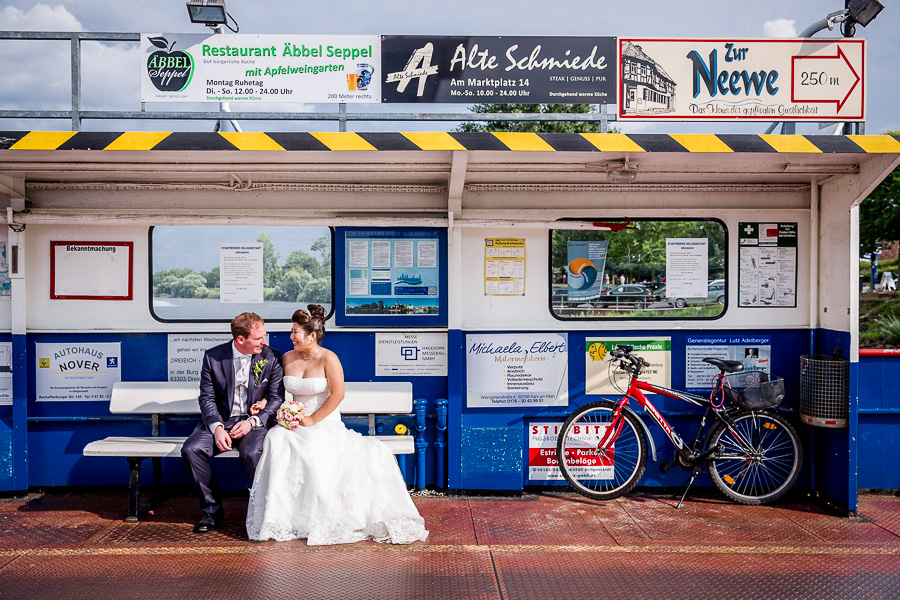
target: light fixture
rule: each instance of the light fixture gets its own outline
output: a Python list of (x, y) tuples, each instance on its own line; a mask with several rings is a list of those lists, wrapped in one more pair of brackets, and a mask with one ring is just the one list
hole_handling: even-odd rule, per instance
[(227, 24), (227, 16), (224, 0), (189, 0), (186, 4), (189, 14), (192, 23), (200, 23), (212, 27)]
[(849, 15), (853, 21), (865, 27), (885, 8), (878, 0), (850, 0), (848, 7)]

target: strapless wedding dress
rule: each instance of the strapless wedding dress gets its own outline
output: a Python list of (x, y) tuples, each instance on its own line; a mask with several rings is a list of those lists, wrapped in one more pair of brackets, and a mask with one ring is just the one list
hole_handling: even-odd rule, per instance
[[(367, 539), (398, 544), (424, 541), (428, 535), (424, 523), (409, 495), (394, 456), (385, 444), (346, 428), (337, 409), (315, 425), (289, 430), (276, 425), (266, 435), (263, 454), (257, 467), (250, 496), (246, 525), (249, 539), (283, 541), (306, 538), (308, 546), (350, 543)], [(313, 414), (329, 396), (326, 378), (303, 378), (284, 376), (285, 388), (304, 406), (305, 414)]]

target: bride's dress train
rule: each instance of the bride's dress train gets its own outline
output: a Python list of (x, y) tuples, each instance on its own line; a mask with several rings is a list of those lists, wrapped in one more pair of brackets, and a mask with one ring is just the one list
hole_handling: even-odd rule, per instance
[[(283, 541), (306, 538), (308, 546), (350, 543), (367, 539), (398, 544), (424, 541), (428, 535), (424, 523), (409, 495), (393, 455), (384, 443), (346, 428), (341, 421), (340, 412), (336, 410), (315, 425), (288, 430), (276, 425), (267, 433), (262, 457), (258, 465), (251, 491), (246, 523), (249, 539)], [(304, 406), (306, 414), (312, 414), (329, 396), (326, 378), (303, 378), (284, 376), (285, 388)]]

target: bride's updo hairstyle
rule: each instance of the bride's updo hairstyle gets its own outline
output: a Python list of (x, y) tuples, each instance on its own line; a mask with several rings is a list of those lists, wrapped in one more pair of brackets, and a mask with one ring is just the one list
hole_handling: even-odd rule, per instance
[(301, 309), (299, 309), (292, 314), (292, 322), (302, 328), (307, 334), (315, 332), (317, 343), (321, 343), (324, 337), (325, 331), (325, 310), (321, 305), (311, 304), (307, 306), (308, 312)]

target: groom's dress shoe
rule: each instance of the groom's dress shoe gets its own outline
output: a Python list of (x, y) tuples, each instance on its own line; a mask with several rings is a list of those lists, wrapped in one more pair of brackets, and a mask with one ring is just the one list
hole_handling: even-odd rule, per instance
[(205, 515), (194, 528), (194, 533), (206, 533), (216, 529), (223, 519), (212, 515)]

